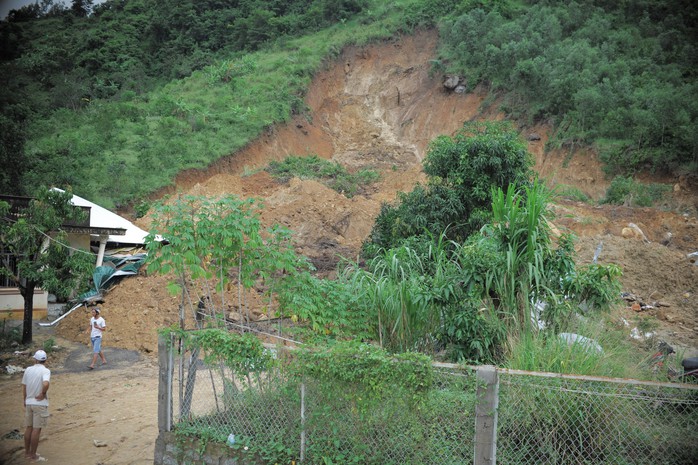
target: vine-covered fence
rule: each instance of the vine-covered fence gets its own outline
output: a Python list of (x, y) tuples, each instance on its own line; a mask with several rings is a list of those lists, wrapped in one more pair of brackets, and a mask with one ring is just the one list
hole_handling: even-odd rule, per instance
[[(394, 361), (393, 371), (403, 373), (403, 378), (358, 379), (334, 374), (332, 382), (322, 374), (330, 371), (327, 366), (311, 367), (301, 376), (289, 369), (295, 356), (293, 351), (267, 347), (275, 361), (259, 371), (251, 360), (244, 370), (205, 358), (200, 351), (181, 351), (177, 341), (160, 344), (159, 426), (161, 433), (172, 431), (197, 437), (202, 441), (227, 441), (238, 463), (474, 464), (692, 464), (698, 463), (698, 385), (542, 373), (438, 363), (433, 364), (423, 383), (413, 377), (421, 371), (405, 370), (410, 361)], [(390, 380), (406, 379), (406, 384)]]

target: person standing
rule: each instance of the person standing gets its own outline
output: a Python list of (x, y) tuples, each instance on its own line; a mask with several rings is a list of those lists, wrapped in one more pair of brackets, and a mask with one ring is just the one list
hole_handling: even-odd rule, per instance
[(101, 348), (102, 342), (102, 335), (106, 328), (106, 324), (104, 319), (100, 314), (99, 306), (92, 309), (92, 316), (90, 320), (90, 328), (87, 329), (90, 334), (93, 353), (92, 363), (87, 367), (91, 370), (94, 368), (98, 355), (101, 359), (102, 365), (105, 365), (107, 362)]
[(49, 402), (47, 397), (50, 381), (50, 370), (44, 366), (48, 356), (44, 350), (37, 350), (34, 356), (35, 364), (25, 370), (22, 381), (22, 393), (24, 401), (25, 411), (25, 423), (26, 427), (24, 435), (25, 455), (26, 459), (34, 461), (46, 461), (46, 459), (37, 454), (37, 450), (40, 438), (41, 430), (47, 426), (49, 414), (48, 409)]

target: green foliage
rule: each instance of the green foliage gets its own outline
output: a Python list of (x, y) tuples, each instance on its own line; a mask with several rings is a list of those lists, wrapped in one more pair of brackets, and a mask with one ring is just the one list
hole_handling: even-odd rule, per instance
[(488, 280), (490, 288), (497, 296), (496, 304), (498, 312), (512, 334), (529, 331), (530, 327), (531, 301), (539, 299), (553, 292), (551, 288), (560, 277), (549, 265), (553, 258), (547, 216), (547, 205), (549, 194), (543, 186), (536, 182), (530, 189), (526, 188), (523, 193), (516, 190), (516, 186), (510, 185), (505, 193), (500, 189), (493, 191), (493, 224), (485, 234), (493, 234), (501, 241), (504, 258), (504, 266), (490, 270)]
[(671, 189), (671, 185), (653, 184), (643, 184), (635, 180), (631, 177), (619, 176), (615, 176), (607, 190), (603, 203), (619, 205), (624, 204), (631, 206), (647, 207), (655, 204), (660, 201)]
[[(509, 368), (531, 371), (617, 377), (625, 377), (629, 372), (628, 367), (622, 364), (628, 360), (626, 356), (620, 357), (620, 347), (615, 350), (608, 348), (614, 356), (598, 352), (579, 343), (575, 344), (569, 344), (555, 333), (551, 332), (544, 332), (536, 335), (530, 333), (521, 336), (511, 343), (506, 363)], [(629, 348), (624, 346), (623, 351)]]
[(172, 293), (182, 293), (183, 302), (193, 315), (196, 307), (202, 299), (208, 302), (212, 316), (219, 317), (226, 306), (224, 291), (231, 282), (236, 284), (238, 299), (242, 297), (242, 289), (249, 289), (258, 282), (265, 283), (265, 290), (271, 301), (278, 288), (282, 288), (307, 266), (305, 261), (296, 256), (290, 243), (289, 231), (277, 226), (269, 228), (263, 236), (257, 211), (258, 205), (255, 199), (241, 200), (231, 194), (215, 200), (193, 196), (181, 196), (172, 204), (156, 206), (153, 216), (150, 235), (145, 239), (148, 252), (148, 272), (175, 276), (168, 286)]
[(304, 179), (318, 179), (332, 189), (350, 198), (361, 191), (363, 186), (376, 182), (380, 176), (378, 172), (368, 169), (363, 169), (354, 174), (348, 173), (345, 168), (338, 163), (319, 158), (316, 154), (304, 157), (289, 156), (281, 161), (272, 161), (266, 169), (273, 177), (282, 182), (286, 182), (293, 177)]
[(150, 202), (144, 200), (140, 202), (134, 207), (136, 218), (141, 218), (145, 216), (148, 212), (152, 205)]
[(297, 364), (294, 369), (297, 373), (311, 377), (315, 380), (333, 385), (341, 384), (353, 392), (352, 400), (360, 401), (364, 405), (380, 403), (383, 398), (393, 395), (396, 388), (409, 393), (412, 402), (420, 402), (420, 394), (430, 389), (433, 382), (433, 370), (430, 359), (426, 355), (410, 352), (391, 355), (378, 347), (354, 341), (336, 344), (330, 347), (300, 350), (293, 362)]
[(490, 218), (490, 197), (492, 188), (507, 186), (512, 183), (523, 186), (529, 183), (531, 160), (525, 146), (510, 124), (504, 122), (467, 123), (454, 137), (440, 136), (431, 142), (424, 163), (424, 169), (429, 178), (428, 186), (417, 186), (411, 193), (400, 196), (397, 206), (383, 206), (371, 233), (370, 243), (363, 250), (369, 254), (376, 246), (388, 249), (398, 245), (405, 239), (428, 231), (433, 235), (437, 235), (448, 228), (448, 238), (457, 241), (462, 241), (483, 226)]
[(358, 337), (360, 338), (369, 337), (366, 322), (366, 309), (362, 307), (359, 296), (341, 280), (330, 280), (317, 278), (306, 272), (300, 274), (286, 286), (279, 290), (278, 300), (280, 309), (279, 315), (289, 317), (293, 321), (306, 326), (311, 332), (305, 335), (309, 341), (325, 339), (325, 337), (342, 339)]
[(563, 286), (564, 290), (569, 297), (584, 304), (592, 309), (606, 311), (610, 309), (612, 305), (619, 301), (622, 288), (619, 278), (622, 274), (622, 270), (618, 265), (612, 264), (604, 265), (590, 264), (582, 267), (577, 267), (575, 271), (566, 275), (563, 279)]
[(21, 328), (16, 326), (8, 326), (8, 319), (3, 319), (0, 323), (0, 349), (5, 350), (12, 348), (15, 345), (21, 343), (22, 335)]
[(43, 347), (45, 352), (49, 354), (55, 350), (56, 348), (56, 341), (54, 338), (50, 337), (44, 341)]
[[(298, 439), (302, 430), (310, 440), (306, 443), (305, 460), (311, 463), (357, 463), (378, 464), (421, 463), (446, 449), (465, 460), (472, 453), (472, 424), (459, 422), (463, 411), (473, 410), (475, 401), (475, 384), (472, 376), (438, 373), (425, 355), (410, 353), (392, 355), (372, 345), (353, 341), (329, 346), (307, 346), (288, 352), (278, 351), (279, 362), (260, 378), (277, 381), (266, 389), (247, 389), (226, 397), (224, 408), (209, 415), (185, 417), (175, 428), (183, 450), (195, 449), (201, 456), (207, 443), (226, 440), (218, 431), (235, 431), (234, 454), (248, 454), (249, 460), (260, 459), (265, 463), (288, 463), (298, 459)], [(377, 436), (392, 438), (391, 450), (401, 451), (398, 457), (367, 445)], [(301, 391), (305, 400), (305, 417), (301, 423), (297, 413), (301, 408)], [(194, 352), (200, 337), (188, 338), (188, 345)], [(239, 365), (250, 359), (244, 355), (235, 357), (234, 363)], [(269, 418), (279, 419), (274, 428), (269, 428)], [(231, 411), (235, 412), (236, 419), (231, 422)]]
[(493, 313), (483, 303), (480, 295), (475, 292), (471, 292), (462, 299), (459, 305), (450, 307), (448, 312), (444, 316), (443, 331), (440, 336), (445, 345), (448, 356), (451, 360), (466, 361), (490, 361), (498, 359), (501, 354), (501, 345), (505, 335), (504, 328)]
[(470, 89), (483, 82), (501, 95), (508, 111), (529, 121), (549, 120), (556, 124), (558, 131), (555, 137), (558, 145), (570, 146), (602, 140), (611, 141), (612, 151), (602, 150), (602, 157), (614, 174), (647, 168), (672, 171), (696, 170), (696, 130), (698, 107), (693, 96), (696, 92), (696, 53), (694, 40), (697, 22), (694, 14), (684, 15), (681, 1), (646, 2), (631, 9), (620, 3), (581, 0), (563, 5), (546, 2), (537, 2), (506, 10), (485, 7), (468, 9), (443, 21), (440, 28), (442, 43), (439, 60), (450, 63), (450, 71), (467, 76)]
[(257, 68), (257, 63), (252, 55), (245, 55), (239, 60), (224, 60), (218, 63), (215, 63), (204, 69), (204, 72), (208, 74), (211, 84), (215, 84), (219, 82), (231, 82), (236, 78), (252, 74)]
[[(209, 1), (173, 1), (135, 0), (124, 4), (109, 2), (96, 6), (92, 15), (86, 18), (39, 13), (39, 20), (0, 22), (0, 55), (3, 83), (0, 89), (2, 140), (7, 152), (0, 151), (0, 161), (11, 161), (13, 180), (3, 191), (32, 195), (37, 185), (74, 185), (77, 193), (110, 208), (122, 206), (170, 184), (179, 171), (202, 167), (241, 148), (268, 127), (306, 109), (302, 98), (311, 77), (329, 51), (340, 50), (345, 43), (391, 33), (379, 26), (364, 27), (358, 32), (324, 31), (338, 20), (350, 20), (366, 6), (365, 2), (324, 0), (280, 2), (254, 1), (226, 4)], [(257, 41), (254, 47), (230, 40), (237, 23), (251, 24), (264, 36), (250, 35), (242, 38)], [(267, 24), (257, 25), (260, 11), (269, 12)], [(242, 53), (242, 49), (266, 48), (262, 55)], [(17, 192), (14, 186), (25, 186), (28, 192)], [(303, 38), (303, 34), (315, 31), (317, 35)]]
[(585, 193), (580, 189), (574, 186), (563, 185), (559, 185), (556, 190), (557, 195), (562, 198), (590, 204), (593, 203), (591, 198)]
[(189, 331), (178, 331), (172, 328), (166, 328), (162, 333), (178, 335), (185, 347), (190, 350), (198, 348), (204, 352), (204, 362), (210, 365), (214, 365), (221, 361), (237, 375), (246, 376), (253, 372), (262, 372), (268, 370), (274, 362), (271, 354), (263, 346), (261, 341), (252, 333), (237, 334), (222, 328), (212, 328)]
[[(93, 265), (94, 256), (88, 251), (79, 251), (70, 253), (64, 224), (79, 223), (84, 219), (84, 212), (71, 204), (72, 194), (70, 190), (65, 191), (42, 189), (35, 199), (31, 199), (27, 207), (14, 219), (6, 215), (9, 210), (9, 204), (0, 201), (0, 237), (5, 248), (16, 260), (16, 271), (11, 265), (7, 256), (0, 262), (0, 273), (8, 277), (16, 283), (25, 302), (24, 311), (22, 342), (26, 344), (32, 341), (32, 326), (33, 296), (35, 288), (40, 287), (58, 295), (63, 296), (75, 291), (80, 292), (86, 289), (88, 281)], [(47, 236), (51, 238), (47, 246), (46, 241)]]
[(194, 423), (188, 423), (184, 422), (177, 425), (174, 431), (177, 441), (177, 446), (181, 455), (192, 445), (186, 440), (196, 440), (196, 451), (199, 456), (203, 456), (205, 452), (207, 445), (211, 443), (223, 443), (226, 439), (226, 435), (209, 426), (202, 425)]

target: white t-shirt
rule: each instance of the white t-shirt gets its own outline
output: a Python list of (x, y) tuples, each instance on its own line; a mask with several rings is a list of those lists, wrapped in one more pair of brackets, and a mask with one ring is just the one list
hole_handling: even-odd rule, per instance
[(48, 397), (46, 397), (40, 401), (39, 401), (34, 398), (42, 392), (44, 381), (50, 382), (50, 370), (42, 364), (35, 364), (25, 370), (22, 381), (22, 384), (26, 386), (26, 394), (25, 405), (36, 405), (49, 406)]
[(105, 328), (106, 326), (105, 320), (104, 320), (101, 316), (97, 318), (91, 317), (90, 321), (91, 333), (91, 337), (98, 337), (102, 336), (102, 332), (98, 329), (96, 329), (94, 323), (97, 323), (98, 328)]

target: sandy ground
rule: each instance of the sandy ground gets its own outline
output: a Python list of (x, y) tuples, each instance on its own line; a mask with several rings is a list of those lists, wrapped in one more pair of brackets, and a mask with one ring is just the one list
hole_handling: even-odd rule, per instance
[[(43, 430), (38, 453), (48, 459), (48, 464), (63, 465), (144, 465), (153, 463), (154, 443), (157, 436), (157, 394), (158, 382), (156, 360), (135, 351), (109, 348), (109, 338), (105, 338), (105, 353), (108, 363), (93, 370), (86, 369), (91, 359), (91, 351), (87, 344), (80, 344), (54, 336), (52, 329), (39, 328), (35, 332), (33, 349), (42, 347), (43, 341), (53, 336), (58, 348), (50, 354), (46, 365), (52, 372), (49, 392), (50, 412), (49, 426)], [(0, 464), (7, 465), (30, 463), (24, 459), (23, 442), (23, 407), (21, 395), (22, 373), (0, 375)], [(14, 358), (14, 364), (32, 365), (30, 354)]]

